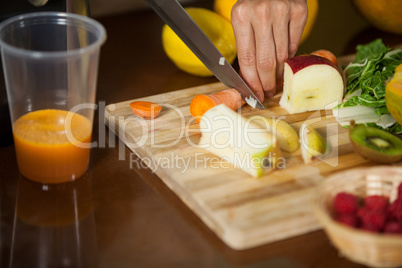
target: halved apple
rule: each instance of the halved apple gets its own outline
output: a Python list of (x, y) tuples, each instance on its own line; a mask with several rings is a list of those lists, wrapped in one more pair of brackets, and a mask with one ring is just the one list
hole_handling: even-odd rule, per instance
[(280, 106), (285, 109), (291, 114), (317, 110), (332, 109), (341, 102), (344, 94), (344, 84), (342, 76), (337, 67), (330, 61), (325, 58), (313, 55), (300, 55), (290, 59), (285, 63), (284, 72), (284, 81), (283, 94), (280, 101)]

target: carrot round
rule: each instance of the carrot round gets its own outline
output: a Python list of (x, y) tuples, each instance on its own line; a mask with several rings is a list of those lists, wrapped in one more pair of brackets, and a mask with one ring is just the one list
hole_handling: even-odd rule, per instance
[(236, 89), (230, 88), (232, 89), (228, 89), (209, 95), (198, 95), (194, 97), (190, 105), (190, 113), (198, 123), (205, 112), (211, 108), (220, 104), (224, 104), (233, 110), (237, 110), (240, 107), (245, 103), (241, 98), (240, 94)]
[(152, 119), (158, 116), (161, 110), (162, 110), (162, 106), (158, 104), (152, 102), (142, 101), (137, 101), (130, 103), (130, 107), (133, 113), (138, 116), (145, 119)]
[(313, 55), (320, 56), (325, 58), (329, 60), (337, 66), (338, 64), (336, 56), (331, 52), (327, 50), (323, 49), (322, 49), (315, 51), (309, 54)]

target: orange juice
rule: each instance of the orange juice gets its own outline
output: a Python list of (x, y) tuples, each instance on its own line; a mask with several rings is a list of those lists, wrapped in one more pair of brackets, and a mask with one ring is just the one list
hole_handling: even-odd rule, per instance
[(89, 163), (90, 148), (90, 143), (92, 131), (92, 125), (89, 119), (79, 114), (74, 113), (62, 110), (47, 109), (28, 113), (16, 120), (13, 126), (13, 132), (18, 166), (22, 175), (29, 179), (43, 183), (58, 183), (70, 181), (83, 175), (86, 171)]

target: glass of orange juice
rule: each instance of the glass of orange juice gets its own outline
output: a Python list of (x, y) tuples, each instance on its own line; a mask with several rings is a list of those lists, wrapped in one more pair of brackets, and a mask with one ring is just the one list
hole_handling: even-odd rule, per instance
[(106, 39), (106, 33), (104, 27), (93, 19), (79, 15), (59, 12), (37, 12), (11, 18), (2, 22), (0, 26), (0, 42), (7, 93), (10, 110), (18, 166), (21, 174), (28, 179), (42, 183), (59, 183), (71, 181), (83, 175), (88, 168), (90, 152), (92, 128), (95, 105), (96, 86), (100, 48)]

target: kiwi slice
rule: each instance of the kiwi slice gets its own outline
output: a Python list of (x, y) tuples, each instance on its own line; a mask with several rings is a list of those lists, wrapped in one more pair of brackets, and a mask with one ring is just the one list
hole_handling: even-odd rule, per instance
[(377, 128), (364, 126), (365, 125), (355, 125), (354, 122), (351, 122), (350, 127), (350, 139), (353, 145), (355, 152), (364, 157), (375, 162), (384, 163), (394, 163), (402, 160), (402, 140), (396, 136), (383, 130)]

